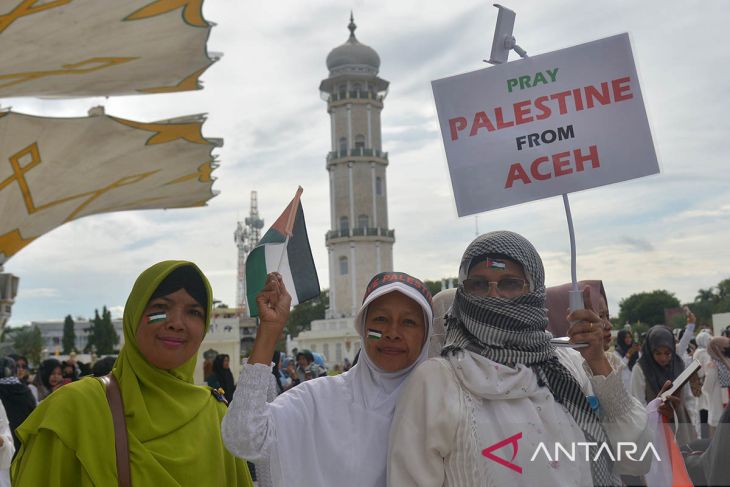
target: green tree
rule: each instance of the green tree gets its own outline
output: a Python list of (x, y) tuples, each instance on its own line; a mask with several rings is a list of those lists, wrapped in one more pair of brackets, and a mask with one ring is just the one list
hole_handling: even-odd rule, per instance
[(62, 346), (64, 354), (69, 354), (74, 351), (75, 345), (75, 334), (74, 327), (75, 323), (71, 315), (66, 315), (64, 322), (64, 326), (62, 340)]
[(719, 313), (730, 312), (730, 278), (721, 281), (715, 286), (705, 289), (699, 289), (693, 303), (688, 304), (690, 308), (697, 318), (698, 324), (710, 324), (712, 319), (712, 314)]
[(325, 311), (329, 304), (329, 293), (326, 289), (321, 291), (319, 296), (303, 303), (294, 306), (290, 313), (289, 318), (286, 324), (285, 332), (295, 337), (302, 331), (310, 329), (310, 325), (312, 321), (325, 318)]
[(721, 313), (730, 312), (730, 277), (718, 283), (717, 287), (718, 291), (717, 294), (718, 298), (713, 309), (713, 313)]
[(98, 310), (95, 310), (95, 318), (89, 321), (91, 326), (83, 329), (87, 335), (87, 340), (86, 345), (83, 350), (84, 353), (91, 353), (92, 348), (96, 348), (95, 341), (95, 335), (94, 337), (95, 330), (95, 326), (96, 320), (100, 318), (98, 314)]
[(660, 324), (664, 323), (664, 310), (668, 308), (675, 308), (680, 307), (680, 303), (673, 293), (663, 290), (655, 290), (651, 292), (645, 292), (634, 294), (620, 301), (619, 322), (623, 323), (627, 322), (634, 323), (638, 321), (651, 325)]
[(730, 278), (727, 278), (720, 282), (717, 286), (718, 291), (717, 294), (720, 300), (728, 296), (730, 296)]
[(96, 340), (97, 353), (100, 355), (105, 355), (114, 353), (115, 346), (119, 344), (119, 337), (116, 332), (113, 325), (110, 311), (104, 306), (102, 310), (101, 322), (98, 325), (98, 330), (95, 334)]
[(40, 363), (43, 346), (43, 342), (40, 329), (36, 326), (32, 327), (27, 326), (15, 333), (14, 348), (20, 354), (26, 356), (31, 363), (37, 365)]
[(714, 288), (711, 287), (707, 289), (699, 289), (696, 297), (695, 298), (694, 302), (708, 302), (713, 303), (717, 301), (718, 297), (714, 292)]
[(119, 337), (116, 332), (112, 323), (110, 311), (104, 305), (101, 316), (96, 308), (95, 315), (92, 321), (92, 326), (86, 330), (89, 332), (88, 343), (85, 349), (86, 353), (90, 351), (92, 346), (94, 346), (98, 355), (106, 355), (114, 353), (114, 348), (119, 342)]

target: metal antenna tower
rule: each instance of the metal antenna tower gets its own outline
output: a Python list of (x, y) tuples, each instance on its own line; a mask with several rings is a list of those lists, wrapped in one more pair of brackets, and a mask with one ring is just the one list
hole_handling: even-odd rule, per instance
[(260, 239), (260, 234), (264, 224), (263, 219), (259, 218), (257, 199), (257, 191), (251, 191), (250, 208), (249, 216), (244, 219), (244, 222), (237, 222), (237, 227), (234, 233), (234, 241), (238, 249), (238, 263), (237, 284), (236, 305), (240, 310), (244, 309), (246, 292), (245, 285), (245, 263), (247, 255), (254, 249)]

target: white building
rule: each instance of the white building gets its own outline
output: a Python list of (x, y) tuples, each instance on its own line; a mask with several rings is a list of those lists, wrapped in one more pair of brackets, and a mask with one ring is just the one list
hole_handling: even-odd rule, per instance
[[(38, 327), (41, 333), (43, 344), (43, 348), (47, 356), (55, 356), (63, 353), (62, 341), (64, 325), (64, 320), (49, 320), (43, 321), (31, 322), (31, 327)], [(88, 343), (89, 329), (93, 327), (93, 323), (86, 318), (78, 317), (74, 319), (75, 349), (79, 352), (83, 351), (86, 347)], [(118, 349), (123, 345), (124, 341), (122, 320), (118, 318), (111, 320), (115, 331), (119, 337), (119, 343), (114, 347)]]
[(324, 355), (330, 367), (336, 364), (342, 365), (345, 358), (352, 361), (361, 346), (360, 339), (354, 328), (352, 316), (343, 318), (334, 318), (322, 320), (316, 320), (311, 323), (311, 330), (300, 333), (296, 340), (296, 345), (300, 350), (307, 349)]
[(382, 150), (381, 124), (380, 117), (389, 82), (378, 77), (380, 59), (375, 50), (359, 42), (355, 36), (356, 26), (351, 15), (349, 27), (350, 35), (346, 42), (332, 50), (327, 57), (329, 76), (320, 83), (320, 93), (326, 101), (331, 124), (331, 148), (326, 161), (330, 184), (331, 230), (325, 235), (329, 258), (330, 301), (325, 320), (312, 321), (310, 331), (301, 332), (296, 339), (298, 348), (324, 353), (330, 365), (341, 364), (345, 357), (352, 360), (360, 347), (360, 340), (353, 327), (353, 316), (361, 304), (367, 283), (375, 274), (393, 269), (392, 248), (395, 240), (394, 231), (388, 225), (386, 171), (389, 162), (387, 153)]
[(235, 379), (240, 373), (240, 338), (239, 320), (237, 315), (227, 309), (214, 309), (212, 318), (209, 329), (198, 351), (198, 355), (194, 375), (194, 382), (197, 384), (204, 384), (203, 370), (204, 366), (204, 353), (210, 350), (217, 352), (219, 354), (226, 354), (230, 356), (230, 367)]
[(210, 327), (198, 351), (197, 363), (194, 375), (194, 383), (203, 385), (204, 353), (213, 351), (219, 354), (227, 354), (230, 358), (230, 368), (236, 382), (241, 371), (241, 356), (247, 356), (254, 339), (256, 331), (256, 320), (246, 317), (246, 312), (237, 308), (214, 308), (211, 321)]

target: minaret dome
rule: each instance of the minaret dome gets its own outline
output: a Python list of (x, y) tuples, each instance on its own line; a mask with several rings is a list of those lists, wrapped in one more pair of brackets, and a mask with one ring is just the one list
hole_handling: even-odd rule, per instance
[(331, 75), (350, 73), (351, 74), (360, 73), (377, 74), (380, 66), (380, 59), (376, 51), (370, 47), (359, 42), (355, 35), (356, 25), (352, 13), (351, 14), (349, 27), (350, 33), (348, 40), (343, 44), (333, 49), (327, 57), (326, 63)]

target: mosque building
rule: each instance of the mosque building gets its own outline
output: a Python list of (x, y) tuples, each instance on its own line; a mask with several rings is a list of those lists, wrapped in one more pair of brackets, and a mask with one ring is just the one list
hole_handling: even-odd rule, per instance
[(376, 273), (393, 270), (394, 230), (388, 227), (386, 170), (388, 163), (388, 154), (382, 150), (381, 113), (390, 82), (378, 77), (380, 58), (374, 49), (359, 42), (355, 35), (356, 26), (351, 13), (348, 40), (330, 52), (326, 60), (329, 76), (320, 83), (320, 92), (327, 105), (331, 128), (331, 149), (326, 158), (326, 167), (329, 175), (331, 228), (326, 235), (329, 263), (329, 306), (324, 319), (312, 322), (310, 331), (301, 332), (296, 339), (298, 349), (307, 349), (324, 354), (329, 364), (341, 364), (345, 358), (352, 360), (359, 349), (359, 338), (353, 327), (354, 316), (359, 308), (368, 282)]

